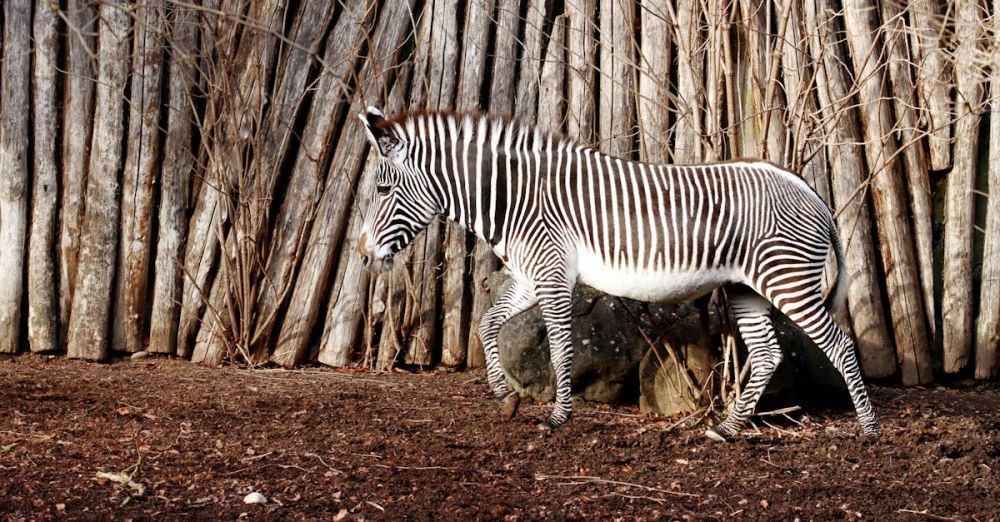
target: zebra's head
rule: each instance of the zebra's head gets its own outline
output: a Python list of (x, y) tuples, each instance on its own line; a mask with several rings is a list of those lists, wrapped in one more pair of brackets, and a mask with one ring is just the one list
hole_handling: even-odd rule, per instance
[(363, 221), (357, 248), (362, 257), (363, 266), (374, 272), (384, 272), (392, 267), (394, 255), (408, 245), (418, 233), (428, 226), (436, 214), (441, 212), (441, 205), (431, 186), (429, 178), (408, 155), (408, 142), (402, 126), (386, 120), (383, 114), (375, 107), (368, 107), (366, 113), (359, 115), (368, 139), (379, 155), (375, 173), (375, 191), (370, 195), (368, 205), (363, 211)]

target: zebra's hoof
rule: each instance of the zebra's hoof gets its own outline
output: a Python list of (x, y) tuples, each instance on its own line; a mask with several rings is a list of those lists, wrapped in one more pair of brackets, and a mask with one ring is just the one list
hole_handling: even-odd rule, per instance
[(707, 429), (705, 432), (705, 436), (711, 440), (718, 442), (724, 443), (729, 442), (724, 436), (720, 434), (714, 429)]
[(520, 397), (517, 392), (512, 392), (501, 400), (501, 404), (499, 410), (501, 415), (505, 418), (510, 419), (514, 417), (519, 409)]
[(546, 419), (541, 421), (536, 424), (536, 428), (545, 435), (550, 435), (555, 432), (559, 425), (555, 423), (550, 419)]

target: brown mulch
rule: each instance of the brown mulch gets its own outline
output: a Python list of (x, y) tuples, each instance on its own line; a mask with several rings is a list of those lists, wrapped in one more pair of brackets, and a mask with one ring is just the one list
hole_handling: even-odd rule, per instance
[[(702, 436), (703, 427), (673, 427), (677, 420), (639, 416), (635, 409), (579, 404), (573, 421), (553, 435), (542, 435), (531, 422), (548, 411), (548, 405), (526, 405), (512, 422), (498, 417), (481, 373), (348, 373), (325, 369), (294, 371), (203, 368), (186, 362), (159, 358), (105, 365), (35, 356), (0, 359), (0, 519), (322, 519), (326, 520), (475, 519), (676, 519), (685, 518), (927, 520), (996, 520), (1000, 511), (1000, 388), (981, 385), (960, 390), (871, 388), (885, 433), (877, 443), (863, 440), (852, 412), (811, 410), (790, 414), (794, 422), (774, 417), (730, 444), (711, 443)], [(255, 490), (266, 496), (268, 504), (244, 505), (243, 498)], [(147, 490), (141, 497), (123, 485), (129, 479)], [(99, 472), (124, 474), (121, 480), (96, 477)]]

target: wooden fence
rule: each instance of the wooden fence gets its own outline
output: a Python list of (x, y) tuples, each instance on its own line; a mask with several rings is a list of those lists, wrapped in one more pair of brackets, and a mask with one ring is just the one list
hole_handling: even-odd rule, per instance
[[(369, 104), (390, 113), (419, 108), (483, 110), (514, 115), (616, 154), (653, 161), (685, 163), (758, 156), (797, 170), (835, 210), (850, 264), (849, 323), (858, 342), (864, 372), (875, 379), (897, 375), (904, 385), (926, 383), (943, 373), (992, 378), (1000, 371), (1000, 197), (988, 197), (988, 187), (1000, 187), (1000, 117), (984, 118), (1000, 88), (1000, 1), (873, 0), (343, 0), (336, 2), (213, 0), (117, 2), (3, 0), (0, 124), (0, 352), (39, 351), (102, 361), (112, 353), (148, 350), (215, 365), (227, 360), (293, 365), (316, 359), (326, 365), (481, 367), (484, 360), (475, 325), (493, 298), (485, 281), (498, 265), (489, 250), (460, 227), (439, 221), (418, 238), (390, 274), (372, 278), (353, 250), (359, 227), (358, 195), (372, 191), (367, 144), (353, 117)], [(979, 140), (987, 120), (991, 138)]]

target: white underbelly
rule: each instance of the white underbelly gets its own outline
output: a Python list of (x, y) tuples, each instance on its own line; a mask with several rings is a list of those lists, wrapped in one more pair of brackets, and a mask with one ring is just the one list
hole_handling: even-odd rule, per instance
[(578, 255), (578, 281), (608, 294), (643, 301), (673, 303), (689, 300), (705, 294), (725, 284), (738, 281), (738, 277), (734, 270), (726, 268), (678, 271), (626, 270), (609, 267), (597, 256), (582, 248)]

